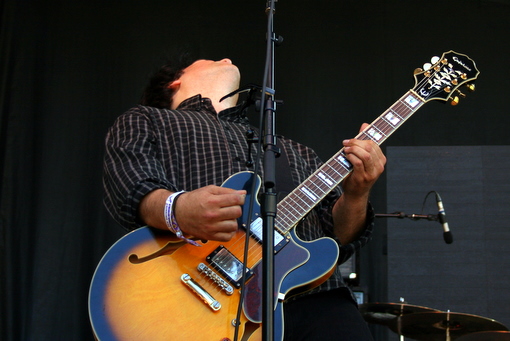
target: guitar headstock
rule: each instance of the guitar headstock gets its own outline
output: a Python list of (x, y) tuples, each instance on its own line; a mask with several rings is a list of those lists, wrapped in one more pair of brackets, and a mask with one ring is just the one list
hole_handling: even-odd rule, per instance
[(426, 102), (432, 100), (441, 100), (446, 101), (451, 98), (452, 105), (458, 104), (460, 97), (466, 97), (459, 89), (462, 85), (466, 85), (468, 90), (474, 91), (474, 82), (480, 73), (476, 66), (474, 61), (467, 56), (453, 51), (447, 51), (440, 58), (436, 57), (432, 58), (432, 63), (428, 63), (424, 65), (424, 69), (417, 69), (414, 74), (416, 82), (413, 90)]

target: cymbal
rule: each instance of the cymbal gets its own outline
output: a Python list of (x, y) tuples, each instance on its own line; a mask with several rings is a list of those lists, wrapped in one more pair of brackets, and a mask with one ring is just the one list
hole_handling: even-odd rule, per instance
[(417, 340), (422, 340), (441, 341), (450, 339), (453, 340), (467, 334), (484, 331), (508, 331), (508, 328), (495, 320), (474, 315), (458, 313), (444, 312), (424, 312), (401, 316), (399, 323), (399, 330), (402, 335)]
[(401, 303), (367, 303), (359, 305), (359, 309), (362, 315), (367, 322), (372, 323), (388, 325), (394, 325), (396, 319), (400, 316), (417, 313), (426, 312), (439, 312), (439, 311), (431, 308)]
[(510, 332), (508, 331), (489, 331), (485, 332), (478, 332), (459, 337), (456, 341), (509, 341), (510, 339)]

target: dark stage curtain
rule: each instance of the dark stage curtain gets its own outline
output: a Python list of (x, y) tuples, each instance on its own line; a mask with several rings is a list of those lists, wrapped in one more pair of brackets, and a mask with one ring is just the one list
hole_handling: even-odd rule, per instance
[[(68, 1), (2, 0), (0, 4), (0, 284), (0, 340), (93, 340), (87, 309), (88, 288), (95, 268), (104, 252), (125, 232), (107, 215), (102, 203), (103, 190), (101, 180), (104, 135), (115, 117), (136, 103), (148, 75), (170, 47), (192, 42), (200, 53), (211, 59), (230, 57), (240, 66), (244, 83), (261, 83), (265, 42), (265, 1), (187, 1), (179, 3), (158, 0)], [(453, 49), (475, 58), (482, 73), (478, 91), (455, 109), (433, 104), (388, 142), (395, 145), (460, 145), (509, 144), (507, 112), (504, 93), (509, 87), (509, 1), (464, 0), (419, 2), (381, 1), (281, 1), (277, 6), (276, 31), (284, 37), (284, 46), (277, 48), (277, 92), (284, 103), (279, 120), (279, 132), (315, 148), (325, 160), (336, 151), (343, 139), (354, 136), (362, 122), (370, 122), (412, 86), (412, 70), (434, 55)], [(362, 278), (373, 300), (385, 300), (385, 235), (383, 226), (378, 228), (374, 244), (362, 254)], [(374, 199), (377, 212), (385, 211), (384, 185), (382, 181)]]
[(122, 230), (110, 221), (102, 206), (101, 165), (104, 134), (111, 117), (105, 114), (112, 109), (111, 90), (116, 72), (110, 69), (106, 49), (101, 51), (93, 47), (94, 37), (87, 38), (87, 28), (78, 28), (62, 18), (70, 14), (60, 2), (4, 1), (2, 5), (1, 86), (1, 202), (0, 241), (1, 273), (0, 277), (1, 322), (0, 339), (5, 340), (92, 340), (92, 334), (88, 322), (87, 301), (88, 287), (95, 267), (106, 246), (122, 235)]

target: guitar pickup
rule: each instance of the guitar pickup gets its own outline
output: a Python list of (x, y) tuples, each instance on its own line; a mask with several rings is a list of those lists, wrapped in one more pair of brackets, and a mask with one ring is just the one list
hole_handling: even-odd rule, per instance
[[(242, 279), (243, 267), (243, 263), (239, 260), (227, 249), (222, 245), (220, 245), (209, 255), (206, 258), (209, 264), (225, 278), (229, 282), (236, 288), (240, 288)], [(246, 280), (250, 278), (253, 274), (253, 272), (250, 268), (246, 267)]]
[(203, 263), (201, 263), (197, 266), (197, 270), (202, 274), (208, 278), (214, 283), (229, 296), (233, 294), (234, 290), (232, 286), (224, 280), (212, 269)]

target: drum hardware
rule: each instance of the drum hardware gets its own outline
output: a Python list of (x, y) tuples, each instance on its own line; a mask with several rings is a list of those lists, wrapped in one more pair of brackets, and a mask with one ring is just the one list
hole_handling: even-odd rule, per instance
[(401, 340), (407, 338), (415, 340), (434, 341), (450, 341), (454, 340), (463, 341), (510, 341), (510, 333), (507, 327), (495, 320), (475, 315), (446, 311), (446, 312), (426, 307), (406, 304), (401, 297), (401, 303), (371, 303), (363, 304), (359, 306), (360, 311), (364, 319), (369, 323), (384, 325), (394, 332), (399, 335)]
[(401, 334), (415, 340), (449, 341), (454, 340), (462, 336), (481, 331), (509, 331), (504, 325), (492, 319), (474, 315), (459, 313), (453, 313), (449, 312), (426, 312), (407, 315), (402, 317), (401, 322)]

